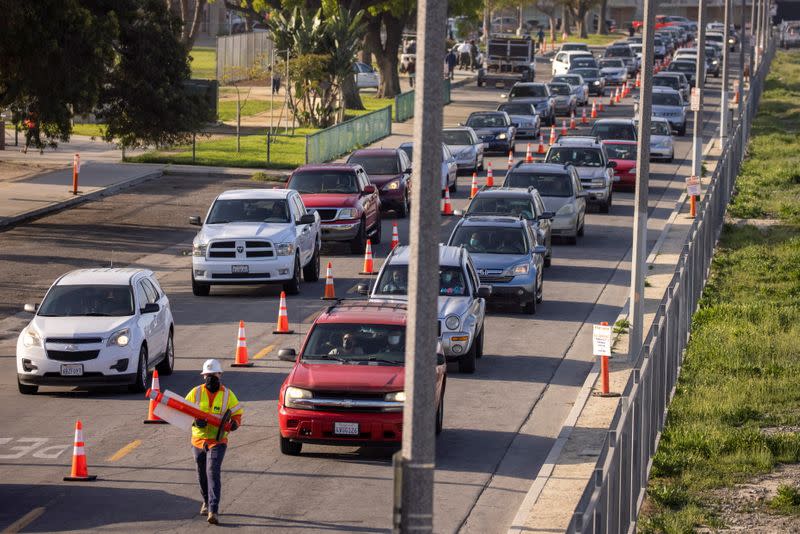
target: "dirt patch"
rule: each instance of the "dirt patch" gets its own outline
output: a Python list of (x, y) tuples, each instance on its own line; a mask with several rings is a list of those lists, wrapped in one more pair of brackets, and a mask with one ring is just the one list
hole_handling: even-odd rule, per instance
[(772, 226), (785, 224), (785, 222), (779, 219), (751, 219), (753, 218), (742, 219), (730, 217), (726, 217), (726, 222), (737, 227), (741, 227), (749, 225), (759, 228), (763, 231)]
[(0, 162), (0, 182), (6, 181), (9, 182), (19, 180), (54, 169), (63, 168), (65, 165), (59, 165), (25, 164), (5, 162)]

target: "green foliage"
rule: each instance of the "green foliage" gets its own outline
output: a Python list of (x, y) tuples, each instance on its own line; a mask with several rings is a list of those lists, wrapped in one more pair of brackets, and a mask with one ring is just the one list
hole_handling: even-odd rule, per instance
[(194, 79), (216, 79), (216, 47), (202, 47), (196, 46), (191, 49), (190, 53), (191, 77)]
[(784, 485), (779, 486), (775, 497), (769, 501), (769, 506), (779, 512), (789, 514), (796, 514), (800, 512), (800, 490), (797, 486), (782, 484)]

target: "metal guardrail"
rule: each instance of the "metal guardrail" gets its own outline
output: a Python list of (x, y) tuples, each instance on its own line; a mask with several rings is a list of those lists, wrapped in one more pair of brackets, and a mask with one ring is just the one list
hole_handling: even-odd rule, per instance
[(775, 49), (773, 41), (751, 81), (751, 89), (742, 109), (736, 129), (727, 142), (683, 247), (674, 275), (660, 304), (614, 415), (597, 461), (593, 477), (586, 486), (570, 522), (567, 533), (635, 533), (638, 513), (644, 499), (653, 456), (656, 451), (667, 414), (667, 407), (674, 394), (691, 328), (691, 321), (709, 274), (715, 247), (723, 226), (724, 217), (746, 150), (746, 143)]
[(320, 163), (332, 160), (358, 147), (363, 146), (390, 135), (392, 119), (391, 105), (379, 110), (366, 114), (312, 134), (306, 136), (305, 163)]
[[(412, 88), (412, 90), (396, 95), (394, 106), (394, 118), (395, 122), (403, 122), (413, 117), (414, 115), (414, 104), (415, 92)], [(444, 79), (444, 105), (451, 103), (451, 81), (448, 79)]]

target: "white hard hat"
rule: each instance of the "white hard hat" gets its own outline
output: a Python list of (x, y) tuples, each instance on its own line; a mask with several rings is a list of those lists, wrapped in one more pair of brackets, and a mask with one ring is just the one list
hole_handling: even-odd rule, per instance
[(209, 359), (204, 362), (202, 369), (201, 375), (211, 374), (216, 373), (223, 373), (222, 368), (220, 362), (216, 359)]

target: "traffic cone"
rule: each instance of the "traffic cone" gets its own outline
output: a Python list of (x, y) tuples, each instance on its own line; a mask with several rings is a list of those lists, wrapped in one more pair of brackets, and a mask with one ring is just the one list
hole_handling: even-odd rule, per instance
[(531, 143), (528, 143), (527, 146), (525, 161), (526, 163), (530, 163), (533, 161), (531, 149)]
[[(293, 330), (289, 330), (289, 326), (285, 292), (281, 291), (280, 295), (279, 312), (276, 330), (273, 331), (273, 334), (294, 334)], [(369, 245), (369, 239), (368, 241), (368, 247)]]
[(640, 73), (637, 73), (636, 79), (635, 82), (635, 86), (636, 88), (640, 88), (641, 84), (640, 77)]
[(476, 173), (473, 173), (472, 178), (470, 194), (469, 198), (472, 199), (476, 196), (478, 192), (477, 177)]
[(573, 113), (572, 111), (570, 118), (569, 130), (576, 130), (577, 128), (574, 111)]
[[(327, 266), (324, 293), (322, 300), (336, 300), (335, 293), (333, 276), (332, 271), (332, 263), (329, 261)], [(396, 235), (397, 228), (395, 223), (393, 235), (392, 239), (393, 244), (397, 236)], [(394, 243), (392, 249), (395, 245)]]
[(602, 96), (601, 94), (601, 98), (598, 104), (598, 108), (597, 109), (598, 113), (603, 112), (604, 110), (604, 106), (602, 100)]
[(561, 135), (567, 135), (567, 129), (566, 120), (562, 118), (562, 122)]
[(539, 142), (537, 150), (537, 154), (544, 154), (545, 152), (543, 140), (543, 136), (540, 132), (539, 141)]
[(373, 260), (373, 256), (371, 244), (371, 240), (367, 239), (364, 259), (363, 268), (359, 274), (364, 275), (372, 275), (377, 274), (374, 270)]
[(396, 222), (393, 222), (393, 227), (391, 240), (390, 247), (392, 249), (399, 245), (399, 236), (397, 224)]
[(513, 166), (514, 164), (513, 151), (509, 151), (508, 162), (508, 170), (510, 170)]
[(549, 140), (549, 145), (554, 145), (556, 142), (556, 138), (555, 125), (551, 125), (550, 135)]
[(240, 320), (238, 331), (237, 343), (235, 357), (235, 362), (230, 366), (235, 367), (253, 367), (253, 362), (248, 362), (248, 355), (244, 322)]
[[(167, 422), (161, 419), (153, 413), (156, 405), (156, 401), (152, 399), (149, 402), (149, 406), (147, 419), (142, 422), (145, 424), (167, 424)], [(156, 368), (153, 372), (151, 384), (151, 390), (156, 391), (160, 391), (160, 385), (158, 371)]]
[(615, 92), (615, 103), (617, 103), (617, 104), (621, 102), (621, 92), (618, 87), (618, 89)]
[(586, 113), (586, 109), (585, 108), (582, 110), (581, 123), (584, 124), (588, 124), (588, 121)]
[(610, 92), (610, 97), (608, 105), (611, 107), (615, 105), (615, 94), (614, 92)]
[(88, 467), (84, 448), (83, 431), (82, 423), (78, 419), (75, 426), (75, 432), (73, 458), (71, 472), (70, 476), (64, 476), (63, 481), (91, 481), (96, 480), (97, 476), (88, 474)]
[(492, 166), (491, 162), (488, 162), (487, 178), (486, 187), (494, 187), (494, 182)]
[(450, 199), (449, 193), (449, 189), (447, 187), (445, 190), (445, 195), (443, 201), (443, 206), (441, 215), (446, 216), (450, 216), (454, 215), (452, 205)]

